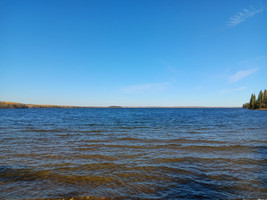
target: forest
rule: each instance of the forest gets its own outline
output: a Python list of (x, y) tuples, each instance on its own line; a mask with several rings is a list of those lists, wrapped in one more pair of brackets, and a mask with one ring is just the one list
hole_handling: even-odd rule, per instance
[(248, 103), (243, 104), (243, 108), (254, 109), (267, 109), (267, 90), (265, 89), (263, 93), (262, 91), (262, 89), (259, 93), (257, 98), (255, 94), (251, 94), (250, 102)]

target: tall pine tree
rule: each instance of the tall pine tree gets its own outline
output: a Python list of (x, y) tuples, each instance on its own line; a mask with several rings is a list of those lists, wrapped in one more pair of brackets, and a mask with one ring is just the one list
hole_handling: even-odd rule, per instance
[(250, 104), (249, 108), (251, 109), (255, 109), (256, 105), (256, 98), (255, 94), (251, 94)]
[(262, 89), (259, 93), (256, 104), (256, 108), (262, 108), (263, 106), (263, 94)]
[(263, 99), (263, 107), (266, 108), (267, 108), (267, 90), (264, 90)]

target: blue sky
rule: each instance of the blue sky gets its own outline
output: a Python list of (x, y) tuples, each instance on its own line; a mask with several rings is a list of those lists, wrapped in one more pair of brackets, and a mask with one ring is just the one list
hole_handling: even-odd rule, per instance
[(87, 106), (108, 106), (112, 105), (133, 106), (240, 106), (249, 100), (251, 93), (257, 93), (262, 89), (267, 89), (267, 2), (263, 0), (201, 0), (120, 0), (93, 0), (89, 1), (51, 0), (17, 0), (0, 0), (0, 100), (40, 104), (76, 105)]

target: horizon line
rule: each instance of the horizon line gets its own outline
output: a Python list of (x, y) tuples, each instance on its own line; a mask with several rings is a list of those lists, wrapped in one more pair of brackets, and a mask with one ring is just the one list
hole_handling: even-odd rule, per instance
[(27, 108), (42, 108), (46, 107), (57, 108), (242, 108), (242, 106), (122, 106), (118, 105), (102, 106), (83, 106), (65, 105), (60, 105), (42, 104), (34, 104), (22, 103), (14, 102), (0, 101), (0, 103), (18, 105), (24, 105), (29, 107)]

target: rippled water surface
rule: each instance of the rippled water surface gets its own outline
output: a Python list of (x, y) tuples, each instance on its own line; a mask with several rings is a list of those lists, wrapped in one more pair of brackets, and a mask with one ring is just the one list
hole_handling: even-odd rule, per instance
[(83, 197), (87, 196), (132, 199), (226, 199), (249, 198), (267, 198), (267, 112), (242, 109), (128, 109), (93, 109), (0, 109), (0, 199), (26, 199), (72, 197)]

